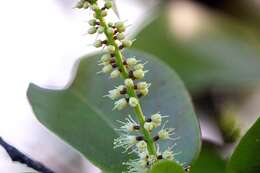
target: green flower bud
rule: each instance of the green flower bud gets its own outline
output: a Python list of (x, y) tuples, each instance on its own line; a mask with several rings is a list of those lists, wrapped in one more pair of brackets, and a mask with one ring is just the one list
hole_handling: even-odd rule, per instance
[(118, 21), (120, 22), (116, 22), (115, 25), (116, 28), (125, 28), (124, 22)]
[(101, 34), (104, 32), (104, 27), (99, 27), (97, 31), (100, 35)]
[(111, 60), (111, 55), (109, 54), (104, 54), (101, 58), (101, 62), (107, 62)]
[(89, 27), (88, 34), (95, 34), (97, 30), (96, 27), (91, 27), (90, 29)]
[(114, 29), (110, 27), (107, 29), (108, 34), (113, 34), (114, 33)]
[(107, 11), (106, 10), (102, 10), (101, 13), (102, 18), (103, 17), (107, 16)]
[(119, 40), (123, 40), (125, 37), (126, 36), (122, 33), (118, 33), (117, 36), (118, 41)]
[(109, 9), (113, 7), (113, 2), (110, 0), (106, 0), (105, 5), (106, 8)]
[(119, 77), (121, 73), (117, 68), (116, 70), (112, 71), (110, 75), (111, 78), (113, 79)]
[(84, 3), (81, 1), (80, 1), (77, 3), (75, 8), (81, 9), (82, 7), (83, 9)]
[(88, 24), (92, 26), (96, 26), (96, 21), (97, 23), (96, 19), (92, 19), (88, 21)]
[(115, 47), (113, 45), (109, 45), (108, 47), (107, 45), (107, 51), (110, 53), (114, 53), (115, 51)]
[(130, 97), (129, 101), (129, 105), (132, 107), (136, 107), (139, 103), (138, 99), (137, 99), (134, 97)]
[(90, 7), (93, 8), (91, 9), (95, 11), (99, 9), (98, 5), (94, 4)]
[(122, 43), (124, 47), (128, 48), (132, 46), (133, 42), (130, 40), (123, 40)]
[(109, 27), (113, 27), (114, 26), (113, 22), (109, 22), (108, 25)]
[(102, 41), (100, 40), (96, 40), (94, 44), (95, 47), (98, 48), (102, 46)]
[(128, 78), (130, 79), (125, 79), (125, 83), (124, 81), (126, 87), (130, 87), (130, 88), (134, 87), (134, 83), (132, 79)]
[(110, 64), (106, 65), (105, 65), (102, 70), (103, 73), (110, 73), (113, 69), (112, 65)]
[(89, 2), (84, 2), (83, 7), (81, 8), (88, 9), (90, 6)]

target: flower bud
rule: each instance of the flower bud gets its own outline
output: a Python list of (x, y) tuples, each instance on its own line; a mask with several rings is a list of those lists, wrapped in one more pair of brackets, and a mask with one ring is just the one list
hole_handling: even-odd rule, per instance
[(76, 6), (75, 8), (81, 9), (82, 7), (83, 9), (84, 3), (85, 2), (80, 1), (79, 1)]
[(102, 70), (103, 73), (110, 73), (113, 69), (112, 65), (110, 64), (106, 65), (105, 65)]
[(115, 25), (116, 29), (117, 27), (118, 32), (120, 32), (120, 33), (125, 31), (125, 27), (124, 22), (116, 22)]
[(110, 54), (106, 54), (102, 55), (102, 56), (100, 60), (102, 62), (109, 62), (111, 59), (112, 58)]
[(146, 82), (141, 82), (137, 83), (137, 88), (138, 90), (142, 90), (148, 88), (149, 88), (150, 84), (149, 84)]
[(123, 98), (119, 100), (114, 103), (114, 108), (113, 109), (121, 110), (125, 108), (128, 104), (125, 98)]
[(125, 82), (125, 86), (129, 88), (130, 88), (134, 87), (134, 83), (132, 79), (128, 78), (130, 79), (126, 79)]
[(143, 153), (144, 152), (147, 150), (147, 143), (145, 141), (141, 141), (137, 143), (136, 146), (138, 148), (139, 152)]
[(144, 127), (147, 131), (152, 131), (152, 130), (154, 127), (153, 123), (149, 122), (145, 122)]
[(129, 66), (132, 66), (138, 63), (139, 62), (135, 59), (137, 58), (128, 58), (126, 61)]
[(107, 15), (107, 11), (106, 10), (102, 10), (101, 12), (101, 16), (104, 17), (108, 16)]
[(90, 6), (89, 2), (84, 2), (83, 7), (81, 8), (88, 9)]
[(94, 42), (94, 46), (97, 48), (101, 47), (102, 45), (102, 41), (101, 40), (97, 40)]
[(155, 115), (154, 113), (151, 117), (152, 121), (155, 125), (156, 127), (160, 126), (162, 121), (162, 117), (161, 114), (157, 113)]
[(140, 90), (140, 92), (143, 96), (147, 96), (149, 92), (149, 89), (147, 88)]
[(110, 75), (111, 78), (113, 79), (119, 77), (121, 73), (117, 68), (116, 70), (112, 71)]
[(132, 46), (133, 42), (130, 40), (123, 40), (122, 43), (124, 47), (128, 48)]
[(137, 99), (134, 97), (130, 97), (129, 101), (129, 105), (132, 107), (136, 107), (139, 103), (138, 99)]
[(113, 7), (113, 2), (110, 0), (106, 0), (105, 5), (106, 8), (109, 9)]
[(137, 79), (142, 79), (144, 77), (145, 73), (143, 70), (135, 70), (133, 73), (134, 77)]
[(114, 33), (114, 29), (110, 27), (107, 29), (108, 34), (113, 34)]
[(94, 4), (93, 3), (91, 7), (93, 11), (95, 11), (99, 9), (98, 5)]
[(107, 51), (110, 53), (114, 53), (115, 51), (115, 47), (113, 45), (109, 45), (108, 47), (107, 45)]
[(89, 27), (88, 34), (95, 34), (97, 30), (96, 27), (91, 27), (90, 29)]
[(144, 65), (142, 64), (138, 64), (134, 66), (135, 71), (136, 70), (140, 70), (144, 69)]
[(97, 19), (92, 19), (88, 21), (88, 24), (92, 26), (95, 26), (97, 21), (95, 20)]
[(123, 40), (125, 37), (126, 36), (122, 33), (118, 33), (117, 36), (118, 41), (119, 40)]
[(99, 27), (97, 31), (100, 35), (101, 34), (104, 32), (104, 27)]

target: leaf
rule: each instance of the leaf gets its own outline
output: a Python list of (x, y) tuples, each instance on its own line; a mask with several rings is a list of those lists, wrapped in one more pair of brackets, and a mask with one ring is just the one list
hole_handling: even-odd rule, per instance
[(215, 149), (210, 145), (204, 145), (204, 142), (203, 145), (202, 150), (199, 157), (194, 166), (191, 167), (191, 172), (189, 173), (225, 173), (226, 171), (226, 161), (222, 159)]
[(150, 173), (186, 173), (183, 169), (183, 167), (173, 161), (164, 160), (166, 161), (161, 161), (153, 166), (152, 171), (151, 169)]
[[(122, 162), (129, 159), (127, 154), (122, 154), (121, 151), (113, 149), (112, 140), (118, 136), (118, 132), (113, 129), (119, 126), (115, 120), (124, 120), (130, 112), (134, 116), (131, 108), (121, 111), (112, 111), (113, 101), (103, 97), (109, 91), (123, 82), (120, 80), (108, 80), (108, 76), (104, 75), (96, 75), (97, 71), (100, 71), (100, 66), (97, 65), (100, 55), (94, 55), (90, 57), (81, 59), (79, 65), (75, 80), (68, 88), (61, 90), (56, 90), (44, 89), (32, 84), (30, 86), (28, 90), (28, 98), (37, 117), (45, 126), (62, 138), (78, 150), (94, 164), (108, 173), (120, 173), (126, 169), (122, 166)], [(129, 51), (126, 53), (126, 57), (135, 56), (144, 61), (148, 61), (146, 68), (150, 70), (147, 74), (146, 80), (152, 82), (150, 95), (141, 99), (144, 112), (148, 116), (159, 111), (165, 115), (169, 115), (169, 126), (176, 128), (176, 135), (180, 137), (180, 140), (166, 142), (161, 145), (161, 150), (165, 149), (176, 142), (178, 145), (174, 148), (176, 152), (183, 152), (179, 155), (175, 157), (182, 163), (190, 164), (198, 155), (200, 148), (200, 129), (191, 102), (190, 98), (183, 84), (173, 70), (156, 58), (139, 52)]]
[(260, 83), (260, 56), (258, 44), (251, 44), (250, 39), (245, 36), (245, 33), (236, 28), (237, 24), (233, 21), (224, 21), (220, 19), (211, 18), (211, 22), (215, 24), (214, 30), (210, 30), (211, 26), (201, 26), (202, 30), (193, 37), (184, 41), (182, 41), (175, 36), (169, 26), (169, 21), (165, 14), (161, 12), (152, 22), (143, 28), (136, 38), (138, 40), (134, 45), (137, 49), (156, 55), (173, 68), (180, 76), (184, 81), (186, 85), (193, 93), (202, 91), (210, 87), (214, 87), (224, 90), (231, 88), (235, 88), (250, 87)]
[(259, 173), (260, 171), (260, 118), (259, 118), (254, 125), (250, 128), (246, 134), (241, 140), (231, 157), (228, 163), (228, 169), (229, 173)]

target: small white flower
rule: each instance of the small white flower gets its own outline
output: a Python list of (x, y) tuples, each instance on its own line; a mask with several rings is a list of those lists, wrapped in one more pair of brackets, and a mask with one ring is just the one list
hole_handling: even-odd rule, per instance
[(118, 98), (122, 95), (121, 92), (124, 88), (124, 87), (125, 86), (121, 85), (116, 88), (117, 89), (110, 90), (108, 95), (105, 95), (105, 97), (109, 97), (110, 99), (114, 100)]
[(149, 155), (147, 160), (148, 160), (149, 165), (153, 165), (157, 160), (157, 157), (154, 155)]
[(162, 117), (161, 114), (157, 113), (155, 115), (154, 113), (151, 117), (152, 122), (156, 125), (156, 127), (160, 126), (162, 121)]
[(136, 144), (137, 144), (138, 141), (136, 136), (127, 135), (123, 135), (118, 138), (114, 139), (114, 148), (117, 148), (121, 147), (126, 150), (123, 152), (126, 152)]
[(154, 124), (150, 122), (145, 122), (144, 124), (144, 128), (148, 131), (152, 131), (153, 127), (154, 129)]
[(162, 155), (163, 159), (169, 160), (173, 160), (174, 159), (174, 155), (173, 152), (171, 148), (168, 148), (168, 149), (164, 151)]
[(115, 47), (113, 45), (109, 45), (108, 47), (107, 45), (107, 51), (110, 53), (114, 53), (115, 51)]
[(134, 120), (131, 116), (130, 114), (127, 119), (126, 117), (126, 122), (123, 122), (118, 120), (117, 122), (121, 123), (123, 125), (118, 129), (115, 130), (126, 132), (127, 133), (139, 130), (140, 128), (140, 127)]
[(126, 61), (129, 66), (133, 66), (137, 64), (138, 62), (139, 61), (135, 58), (129, 58), (127, 59), (126, 60)]
[(144, 69), (144, 65), (142, 64), (138, 64), (134, 66), (135, 71), (136, 70), (139, 70), (142, 69), (140, 70)]
[(147, 143), (145, 141), (141, 141), (137, 143), (136, 146), (139, 152), (143, 153), (144, 152), (147, 150)]
[(113, 111), (115, 109), (120, 110), (125, 109), (123, 108), (127, 107), (128, 104), (126, 99), (124, 98), (123, 98), (119, 100), (114, 103), (114, 106)]
[(131, 160), (127, 162), (123, 163), (123, 165), (126, 165), (128, 170), (127, 172), (122, 172), (125, 173), (147, 173), (149, 172), (149, 168), (145, 166), (147, 166), (147, 162), (146, 160), (134, 159), (136, 160)]
[(111, 78), (113, 79), (119, 77), (121, 73), (117, 68), (116, 70), (112, 71), (110, 75)]
[(147, 96), (149, 92), (149, 89), (147, 88), (145, 89), (140, 90), (140, 92), (143, 96)]
[(129, 105), (132, 107), (136, 107), (139, 103), (138, 99), (134, 97), (130, 97), (129, 101)]
[(150, 87), (151, 84), (150, 84), (146, 82), (140, 82), (138, 83), (137, 84), (137, 88), (138, 90), (142, 90)]
[(105, 73), (110, 73), (113, 69), (112, 65), (111, 64), (107, 64), (109, 65), (105, 65), (102, 69), (102, 72)]
[(164, 128), (166, 129), (161, 129), (158, 133), (159, 139), (164, 139), (162, 140), (169, 139), (173, 139), (171, 140), (175, 139), (170, 137), (175, 134), (174, 131), (174, 129), (172, 128)]
[(133, 73), (133, 74), (136, 79), (140, 79), (144, 78), (145, 74), (146, 73), (149, 71), (144, 71), (141, 69), (138, 70), (135, 70)]
[(132, 79), (128, 78), (130, 79), (126, 79), (125, 82), (124, 82), (126, 87), (130, 88), (134, 87), (134, 83)]
[(102, 63), (106, 62), (110, 62), (112, 57), (111, 56), (110, 54), (106, 54), (102, 55), (102, 56), (100, 60), (100, 62), (104, 62)]

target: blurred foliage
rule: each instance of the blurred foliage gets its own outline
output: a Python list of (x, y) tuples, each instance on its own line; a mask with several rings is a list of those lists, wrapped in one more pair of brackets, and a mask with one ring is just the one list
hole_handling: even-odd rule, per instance
[(200, 92), (208, 88), (218, 88), (224, 90), (228, 88), (238, 88), (255, 86), (260, 83), (260, 55), (258, 42), (254, 39), (248, 39), (252, 37), (251, 33), (248, 35), (246, 30), (236, 22), (229, 19), (218, 17), (214, 17), (210, 18), (211, 22), (215, 26), (203, 26), (199, 33), (198, 33), (188, 40), (182, 41), (175, 36), (169, 26), (169, 22), (167, 10), (162, 10), (156, 19), (142, 29), (140, 33), (137, 36), (137, 40), (135, 47), (139, 49), (155, 55), (159, 57), (170, 66), (174, 68), (184, 81), (192, 93)]
[[(76, 77), (71, 86), (63, 90), (50, 90), (41, 88), (35, 85), (31, 84), (28, 90), (28, 98), (37, 117), (43, 124), (78, 150), (97, 166), (108, 173), (120, 173), (125, 169), (122, 163), (128, 160), (129, 155), (123, 154), (121, 150), (114, 150), (112, 140), (118, 136), (119, 132), (115, 130), (116, 126), (116, 120), (123, 121), (129, 113), (134, 115), (131, 107), (122, 111), (112, 111), (112, 101), (103, 97), (109, 90), (122, 83), (120, 79), (109, 82), (106, 75), (97, 76), (96, 74), (100, 69), (97, 63), (100, 58), (100, 54), (81, 59)], [(177, 151), (182, 151), (182, 154), (176, 156), (176, 159), (182, 163), (189, 164), (198, 157), (200, 149), (200, 131), (198, 122), (189, 97), (183, 84), (174, 71), (159, 60), (147, 54), (131, 51), (127, 51), (125, 56), (130, 57), (135, 56), (144, 62), (149, 61), (147, 68), (152, 69), (146, 76), (146, 81), (152, 81), (151, 90), (148, 97), (143, 98), (142, 105), (144, 112), (148, 115), (159, 111), (163, 114), (168, 114), (168, 123), (175, 128), (176, 135), (182, 137), (177, 141), (165, 141), (160, 144), (160, 149), (164, 150), (173, 145), (178, 144), (174, 149)]]

